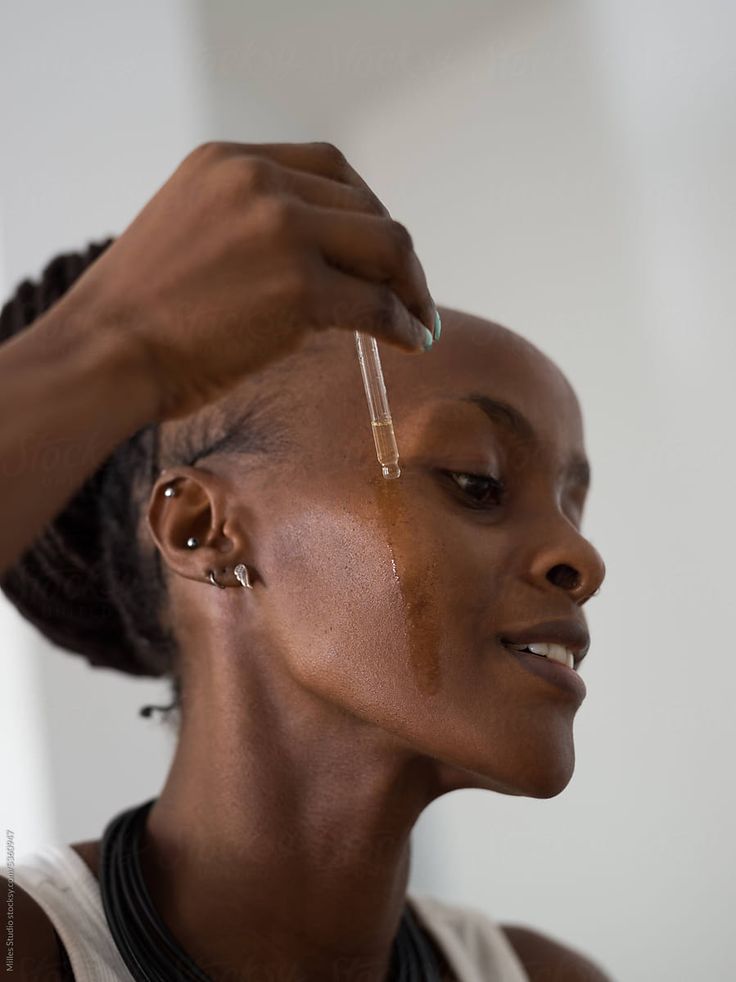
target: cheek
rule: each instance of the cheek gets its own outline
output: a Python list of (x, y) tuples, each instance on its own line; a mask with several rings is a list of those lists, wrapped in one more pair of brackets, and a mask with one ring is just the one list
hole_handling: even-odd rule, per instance
[(353, 498), (342, 496), (349, 508), (324, 507), (324, 500), (279, 523), (278, 546), (272, 563), (277, 610), (274, 618), (281, 650), (285, 652), (292, 673), (313, 690), (356, 709), (404, 703), (411, 693), (420, 699), (439, 694), (447, 684), (447, 673), (460, 667), (459, 650), (466, 649), (468, 638), (457, 637), (457, 618), (452, 616), (453, 585), (448, 583), (433, 516), (423, 506), (408, 502), (404, 486), (378, 478)]
[(345, 694), (346, 687), (379, 686), (393, 673), (390, 666), (399, 664), (404, 643), (402, 633), (403, 615), (401, 595), (394, 575), (390, 548), (371, 514), (322, 507), (300, 512), (291, 525), (288, 521), (280, 526), (272, 564), (271, 603), (280, 646), (294, 675), (308, 686), (336, 698)]

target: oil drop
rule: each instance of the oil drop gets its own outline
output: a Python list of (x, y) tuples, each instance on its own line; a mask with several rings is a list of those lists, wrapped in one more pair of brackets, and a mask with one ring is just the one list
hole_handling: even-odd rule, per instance
[(439, 617), (432, 598), (433, 587), (437, 580), (433, 563), (423, 563), (416, 539), (412, 534), (412, 525), (408, 520), (405, 501), (406, 485), (381, 479), (373, 482), (377, 506), (391, 558), (394, 584), (399, 593), (400, 605), (404, 615), (405, 642), (410, 665), (420, 688), (428, 694), (437, 693), (440, 685), (439, 649), (440, 643)]

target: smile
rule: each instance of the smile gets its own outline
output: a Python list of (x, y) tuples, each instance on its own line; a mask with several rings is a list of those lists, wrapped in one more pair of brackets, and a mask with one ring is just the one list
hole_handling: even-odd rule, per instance
[(528, 651), (532, 653), (566, 665), (569, 669), (574, 669), (575, 658), (573, 652), (568, 648), (562, 645), (550, 642), (551, 643), (531, 643), (527, 645), (515, 645), (509, 644), (506, 646), (519, 651)]

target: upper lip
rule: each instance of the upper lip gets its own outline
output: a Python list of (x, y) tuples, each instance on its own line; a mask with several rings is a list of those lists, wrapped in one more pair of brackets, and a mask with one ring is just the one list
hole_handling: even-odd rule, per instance
[(501, 642), (519, 645), (548, 642), (563, 645), (572, 652), (576, 669), (589, 650), (590, 644), (589, 632), (584, 624), (574, 619), (567, 620), (557, 620), (540, 623), (513, 631), (505, 631), (500, 637)]

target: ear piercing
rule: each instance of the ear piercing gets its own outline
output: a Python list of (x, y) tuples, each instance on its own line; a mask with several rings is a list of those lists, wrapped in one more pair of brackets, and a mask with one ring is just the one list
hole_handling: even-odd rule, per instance
[[(253, 586), (250, 580), (247, 568), (245, 564), (241, 563), (234, 568), (234, 574), (243, 588), (247, 588), (252, 590)], [(227, 589), (224, 585), (218, 582), (215, 576), (214, 570), (210, 570), (208, 576), (209, 581), (214, 585), (222, 589)]]
[[(253, 585), (250, 579), (247, 567), (244, 563), (239, 563), (234, 569), (234, 574), (241, 586), (253, 590)], [(214, 585), (222, 589), (227, 589), (224, 585), (218, 582), (215, 576), (214, 570), (210, 570), (208, 576), (209, 581)], [(191, 536), (186, 540), (186, 547), (190, 549), (198, 548), (199, 544), (198, 538)], [(164, 490), (164, 496), (169, 497), (175, 496), (177, 492), (174, 486), (170, 484)]]
[(247, 566), (241, 562), (234, 569), (234, 574), (242, 586), (249, 589), (253, 589), (253, 586), (249, 578)]
[(226, 587), (218, 582), (217, 581), (213, 570), (210, 570), (209, 575), (209, 579), (211, 583), (215, 586), (219, 587), (221, 589), (226, 589)]

